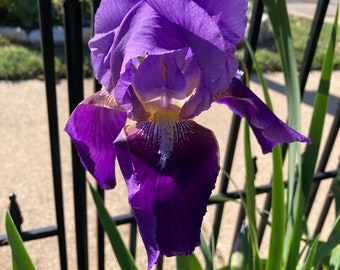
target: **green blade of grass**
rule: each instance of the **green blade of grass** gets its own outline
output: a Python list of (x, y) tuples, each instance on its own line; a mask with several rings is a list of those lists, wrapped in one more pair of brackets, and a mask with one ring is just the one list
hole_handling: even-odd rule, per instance
[(315, 238), (313, 242), (310, 250), (307, 257), (306, 261), (305, 261), (301, 270), (311, 270), (313, 266), (313, 261), (315, 257), (316, 251), (319, 243), (318, 239), (320, 238), (318, 237)]
[[(280, 269), (282, 262), (283, 247), (285, 226), (285, 217), (284, 194), (284, 182), (282, 168), (282, 152), (280, 146), (276, 146), (273, 150), (272, 163), (273, 161), (272, 194), (271, 198), (272, 200), (272, 215), (271, 230), (270, 245), (268, 259), (266, 265), (266, 269)], [(246, 40), (246, 45), (254, 64), (255, 69), (263, 90), (264, 95), (267, 106), (272, 110), (273, 110), (272, 104), (268, 90), (268, 87), (258, 63), (254, 53), (249, 43)]]
[(275, 146), (273, 149), (273, 155), (272, 159), (273, 163), (272, 191), (272, 197), (271, 195), (272, 205), (272, 210), (271, 233), (270, 240), (269, 253), (267, 262), (266, 267), (267, 270), (276, 269), (280, 269), (282, 265), (283, 246), (284, 242), (285, 222), (285, 216), (284, 193), (284, 185), (282, 167), (282, 154), (280, 146)]
[(202, 270), (202, 268), (199, 262), (194, 254), (190, 254), (192, 255), (184, 256), (176, 256), (176, 269), (179, 270)]
[(212, 251), (209, 247), (204, 238), (202, 234), (201, 233), (200, 238), (201, 245), (200, 247), (204, 257), (206, 264), (206, 270), (213, 270), (214, 268), (214, 259), (213, 257), (214, 255)]
[(312, 144), (307, 146), (302, 165), (302, 177), (304, 184), (303, 189), (304, 197), (307, 198), (308, 197), (313, 178), (314, 171), (317, 160), (319, 150), (323, 131), (323, 127), (326, 113), (329, 95), (330, 82), (333, 68), (333, 62), (335, 50), (336, 39), (337, 31), (338, 13), (338, 9), (337, 9), (334, 22), (332, 31), (321, 72), (321, 77), (317, 93), (316, 94), (314, 103), (313, 107), (314, 107), (309, 133), (309, 136), (312, 140)]
[(325, 243), (319, 245), (316, 251), (313, 261), (313, 266), (317, 266), (323, 259), (327, 257), (330, 253), (336, 246), (340, 245), (340, 230), (338, 230), (338, 228), (340, 224), (340, 216), (337, 216), (337, 218), (333, 226), (332, 232)]
[(290, 249), (289, 258), (287, 258), (287, 269), (294, 269), (291, 267), (295, 267), (298, 260), (298, 253), (300, 244), (297, 240), (301, 238), (302, 232), (302, 228), (303, 210), (310, 191), (311, 183), (312, 183), (322, 135), (323, 125), (326, 113), (328, 98), (330, 81), (333, 68), (333, 62), (336, 38), (338, 15), (338, 8), (337, 8), (331, 36), (329, 42), (321, 72), (321, 77), (318, 90), (315, 98), (314, 107), (310, 128), (309, 135), (313, 143), (307, 146), (299, 174), (300, 176), (296, 191), (298, 195), (295, 199), (296, 215), (295, 214), (297, 228), (293, 230), (291, 250)]
[(125, 245), (118, 231), (116, 226), (106, 209), (102, 200), (90, 183), (89, 184), (91, 193), (97, 209), (99, 217), (104, 229), (107, 234), (114, 252), (118, 261), (118, 262), (122, 269), (137, 270), (137, 267), (131, 254)]
[[(282, 64), (285, 81), (285, 86), (287, 99), (288, 113), (288, 124), (296, 130), (300, 130), (300, 90), (298, 77), (297, 66), (292, 39), (286, 5), (284, 0), (264, 0), (264, 3), (272, 24), (276, 43), (278, 49)], [(294, 193), (296, 169), (296, 164), (299, 172), (300, 170), (300, 148), (299, 144), (294, 143), (289, 146), (288, 161), (288, 169), (287, 216), (287, 222), (283, 253), (285, 264), (287, 264), (288, 259), (291, 258), (290, 250), (294, 248), (293, 263), (289, 265), (288, 269), (295, 269), (297, 261), (295, 257), (298, 253), (297, 249), (300, 242), (300, 236), (293, 234), (301, 230), (301, 218), (296, 218), (301, 216), (302, 212), (301, 207), (301, 189), (297, 188), (296, 192)]]
[(230, 269), (233, 270), (239, 270), (246, 269), (247, 267), (248, 261), (252, 258), (249, 258), (250, 248), (250, 244), (248, 240), (248, 230), (244, 223), (238, 235), (232, 254), (230, 260)]
[(209, 198), (209, 203), (223, 203), (232, 201), (236, 201), (235, 200), (234, 198), (230, 198), (226, 197), (222, 194), (223, 195), (214, 195)]
[(262, 87), (262, 89), (264, 96), (266, 105), (273, 111), (273, 108), (266, 81), (264, 77), (261, 69), (254, 52), (250, 44), (247, 39), (244, 39), (245, 44), (253, 62), (253, 65), (256, 72), (258, 78)]
[[(303, 199), (304, 203), (308, 198), (312, 182), (317, 160), (322, 136), (325, 117), (328, 103), (330, 82), (333, 68), (333, 61), (334, 57), (336, 40), (338, 20), (338, 5), (336, 11), (331, 36), (328, 45), (321, 72), (321, 77), (317, 93), (316, 94), (314, 104), (314, 108), (309, 132), (309, 136), (312, 140), (312, 144), (307, 146), (304, 156), (301, 169), (301, 179), (303, 183), (302, 189)], [(302, 213), (301, 216), (302, 219)]]
[(332, 251), (330, 257), (329, 262), (331, 269), (340, 269), (340, 245), (337, 245)]
[(251, 152), (249, 130), (249, 125), (245, 122), (244, 137), (245, 153), (246, 175), (246, 192), (245, 211), (248, 222), (249, 230), (249, 234), (250, 242), (252, 250), (252, 269), (260, 269), (259, 257), (258, 244), (257, 234), (256, 219), (256, 205), (254, 179), (255, 181), (254, 164)]
[(8, 238), (12, 253), (12, 259), (13, 269), (16, 270), (34, 270), (36, 269), (24, 245), (20, 235), (16, 228), (16, 227), (9, 213), (7, 211), (5, 221), (6, 230)]

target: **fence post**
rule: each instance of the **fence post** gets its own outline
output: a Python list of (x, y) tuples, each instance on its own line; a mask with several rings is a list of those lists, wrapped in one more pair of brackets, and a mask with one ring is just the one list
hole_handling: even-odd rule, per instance
[(63, 204), (62, 188), (61, 163), (60, 156), (59, 133), (58, 123), (57, 100), (56, 95), (54, 57), (55, 57), (53, 36), (52, 27), (53, 27), (52, 20), (52, 6), (50, 0), (38, 0), (39, 14), (39, 19), (41, 35), (41, 45), (43, 56), (44, 72), (46, 96), (48, 112), (48, 116), (51, 156), (54, 192), (54, 196), (56, 212), (57, 230), (59, 248), (60, 264), (60, 268), (67, 270), (67, 258), (66, 249), (65, 228)]
[[(67, 64), (67, 72), (69, 99), (69, 108), (71, 113), (79, 103), (84, 99), (83, 89), (83, 54), (82, 27), (81, 4), (78, 0), (65, 0), (64, 3), (65, 25), (66, 58)], [(87, 228), (86, 193), (86, 182), (85, 171), (80, 161), (74, 145), (72, 145), (72, 158), (73, 180), (74, 207), (75, 213), (76, 235), (77, 255), (78, 269), (84, 270), (88, 270), (88, 251)]]

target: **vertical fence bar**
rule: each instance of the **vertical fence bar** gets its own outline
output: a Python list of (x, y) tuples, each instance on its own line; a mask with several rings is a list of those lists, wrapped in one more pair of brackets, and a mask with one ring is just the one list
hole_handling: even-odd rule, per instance
[[(83, 100), (83, 54), (82, 31), (82, 26), (81, 5), (79, 1), (75, 0), (64, 0), (65, 32), (67, 71), (69, 100), (69, 108), (71, 112), (77, 105), (77, 104)], [(85, 171), (79, 160), (75, 147), (72, 144), (72, 158), (73, 180), (73, 189), (75, 214), (76, 234), (77, 256), (78, 269), (84, 270), (88, 270), (88, 252), (87, 229), (86, 192), (86, 184)]]
[[(248, 39), (249, 43), (253, 49), (255, 52), (256, 50), (257, 44), (261, 26), (261, 22), (264, 9), (264, 6), (262, 0), (255, 0), (252, 9), (251, 21), (250, 21), (247, 39)], [(244, 59), (244, 63), (245, 67), (250, 74), (251, 72), (253, 62), (248, 50), (246, 48), (245, 50)]]
[[(104, 230), (98, 215), (97, 216), (97, 246), (98, 252), (98, 270), (104, 270), (105, 268), (105, 253)], [(102, 199), (104, 201), (105, 194), (104, 190), (102, 190), (97, 184), (97, 191), (99, 195)]]
[(130, 225), (130, 251), (133, 257), (135, 258), (136, 256), (136, 251), (137, 235), (137, 225), (135, 220), (133, 220)]
[[(104, 234), (104, 230), (98, 215), (97, 216), (97, 242), (98, 270), (104, 270), (105, 268), (105, 247)], [(95, 14), (100, 4), (100, 0), (92, 0), (91, 13), (91, 19), (92, 33), (94, 33), (94, 20)], [(104, 202), (105, 198), (105, 194), (104, 190), (102, 190), (98, 184), (96, 188), (99, 195), (102, 199)], [(98, 81), (94, 78), (94, 91), (96, 92), (100, 90), (102, 86), (100, 85)]]
[(321, 211), (319, 217), (319, 219), (316, 226), (313, 234), (313, 238), (316, 238), (320, 233), (323, 227), (327, 217), (329, 210), (334, 199), (333, 192), (335, 185), (335, 178), (334, 178), (328, 192)]
[[(219, 192), (224, 194), (227, 189), (229, 181), (229, 176), (226, 174), (229, 174), (232, 166), (234, 153), (235, 151), (238, 134), (240, 126), (240, 119), (237, 115), (233, 115), (232, 120), (228, 142), (227, 149), (225, 155), (225, 160), (223, 168), (222, 168), (224, 172), (221, 181), (221, 186), (220, 184)], [(222, 203), (217, 205), (215, 215), (214, 214), (213, 232), (212, 239), (215, 239), (215, 245), (216, 245), (220, 229), (223, 213), (224, 207), (224, 203)]]
[[(317, 172), (324, 172), (329, 159), (329, 157), (333, 148), (340, 126), (340, 102), (339, 100), (337, 111), (331, 127), (325, 147), (318, 166)], [(309, 196), (306, 206), (305, 211), (306, 218), (308, 219), (312, 206), (319, 187), (320, 183), (318, 180), (317, 182), (313, 182)]]
[[(239, 208), (238, 216), (237, 221), (235, 227), (235, 236), (232, 243), (232, 247), (234, 247), (239, 236), (239, 232), (240, 232), (244, 223), (244, 220), (246, 216), (245, 210), (243, 204), (241, 204)], [(256, 177), (257, 169), (256, 161), (256, 157), (253, 157), (254, 171), (254, 177), (253, 181), (255, 181)], [(241, 196), (241, 200), (242, 198), (246, 204), (246, 202), (247, 198), (245, 194), (244, 196)], [(247, 187), (243, 188), (246, 189), (246, 188)]]
[[(320, 0), (318, 2), (310, 34), (310, 38), (308, 42), (301, 68), (300, 75), (300, 81), (301, 89), (303, 92), (307, 79), (308, 73), (309, 73), (314, 55), (319, 37), (325, 17), (327, 9), (329, 4), (329, 0)], [(317, 170), (319, 173), (320, 171), (324, 172), (333, 146), (336, 138), (339, 128), (340, 102), (338, 108), (332, 127), (326, 145)], [(318, 182), (313, 182), (311, 188), (309, 196), (306, 204), (305, 213), (307, 220), (310, 213), (313, 203), (315, 197), (319, 187), (320, 183)]]
[(56, 215), (58, 238), (60, 262), (60, 268), (67, 270), (67, 264), (66, 243), (65, 236), (64, 217), (61, 174), (61, 165), (60, 156), (59, 137), (57, 105), (55, 81), (54, 52), (54, 46), (52, 28), (52, 17), (51, 0), (39, 0), (39, 15), (41, 35), (41, 44), (43, 56), (44, 68), (45, 84), (47, 103), (49, 128), (50, 144), (53, 180)]
[(311, 67), (318, 41), (319, 37), (323, 24), (329, 2), (329, 0), (317, 0), (317, 5), (310, 33), (309, 34), (309, 39), (306, 48), (299, 75), (300, 84), (300, 88), (303, 93)]

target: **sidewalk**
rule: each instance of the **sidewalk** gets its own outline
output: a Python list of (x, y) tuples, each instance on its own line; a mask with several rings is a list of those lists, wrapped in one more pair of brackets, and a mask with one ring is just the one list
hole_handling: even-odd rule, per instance
[[(287, 8), (289, 14), (301, 17), (306, 18), (312, 19), (314, 16), (318, 1), (319, 0), (307, 0), (303, 1), (299, 0), (286, 0)], [(333, 23), (335, 15), (336, 10), (337, 0), (329, 0), (329, 4), (327, 10), (325, 20), (326, 22)], [(338, 22), (340, 23), (340, 17)]]

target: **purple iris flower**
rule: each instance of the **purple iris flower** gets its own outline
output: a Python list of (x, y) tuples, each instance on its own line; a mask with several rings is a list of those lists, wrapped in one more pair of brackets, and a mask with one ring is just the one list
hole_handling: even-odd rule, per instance
[[(96, 179), (104, 190), (115, 187), (115, 160), (117, 159), (127, 185), (130, 203), (147, 251), (149, 268), (156, 263), (159, 255), (173, 256), (190, 254), (200, 243), (200, 229), (210, 194), (214, 187), (219, 170), (218, 145), (213, 132), (190, 120), (210, 107), (214, 101), (227, 105), (238, 115), (247, 119), (264, 152), (269, 152), (277, 143), (306, 142), (310, 140), (289, 127), (275, 116), (266, 105), (238, 79), (238, 64), (234, 55), (237, 43), (243, 38), (246, 22), (247, 0), (217, 0), (143, 0), (102, 0), (95, 18), (95, 35), (89, 43), (94, 74), (103, 86), (102, 90), (89, 97), (79, 104), (72, 114), (65, 129), (77, 147), (82, 164)], [(135, 122), (126, 126), (127, 118)]]

